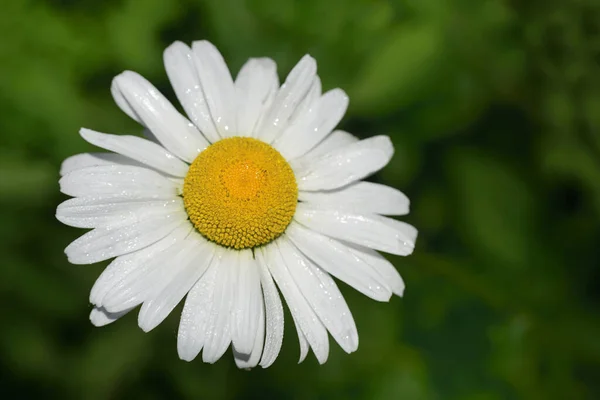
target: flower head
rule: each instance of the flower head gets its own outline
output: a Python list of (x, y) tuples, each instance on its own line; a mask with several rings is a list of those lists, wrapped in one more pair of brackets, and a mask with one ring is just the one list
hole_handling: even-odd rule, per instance
[(275, 360), (282, 345), (284, 318), (280, 292), (287, 303), (298, 332), (303, 361), (310, 347), (321, 364), (329, 357), (328, 331), (347, 353), (357, 350), (358, 336), (353, 317), (332, 275), (377, 301), (388, 301), (392, 294), (402, 295), (405, 285), (395, 268), (375, 250), (403, 256), (411, 253), (418, 233), (412, 226), (383, 215), (407, 215), (409, 201), (401, 192), (383, 185), (360, 181), (388, 164), (394, 149), (385, 135), (362, 140), (335, 128), (346, 111), (349, 99), (340, 88), (322, 94), (315, 61), (308, 55), (302, 58), (280, 86), (274, 61), (264, 58), (248, 60), (234, 81), (220, 53), (210, 42), (200, 41), (189, 47), (177, 41), (164, 52), (165, 67), (176, 94), (190, 120), (180, 114), (158, 90), (137, 73), (125, 72), (115, 78), (111, 90), (118, 107), (144, 127), (148, 139), (135, 136), (113, 135), (82, 129), (81, 134), (86, 141), (111, 152), (78, 154), (65, 160), (61, 169), (60, 191), (74, 197), (59, 205), (56, 218), (67, 225), (92, 229), (69, 245), (65, 251), (72, 264), (88, 264), (114, 258), (92, 287), (90, 300), (94, 307), (89, 318), (97, 326), (107, 325), (141, 304), (138, 323), (145, 332), (159, 325), (185, 296), (177, 341), (179, 356), (189, 362), (201, 352), (204, 362), (216, 362), (231, 344), (238, 367), (270, 366)]

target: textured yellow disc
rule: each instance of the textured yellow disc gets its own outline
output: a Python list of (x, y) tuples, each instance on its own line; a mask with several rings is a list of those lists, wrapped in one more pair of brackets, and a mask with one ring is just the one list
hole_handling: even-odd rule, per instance
[(211, 145), (198, 155), (190, 167), (184, 181), (183, 196), (185, 207), (191, 221), (199, 232), (208, 239), (220, 245), (237, 249), (252, 248), (269, 243), (283, 233), (292, 219), (297, 205), (298, 191), (294, 174), (290, 166), (277, 150), (265, 143), (252, 138), (233, 137), (222, 140)]

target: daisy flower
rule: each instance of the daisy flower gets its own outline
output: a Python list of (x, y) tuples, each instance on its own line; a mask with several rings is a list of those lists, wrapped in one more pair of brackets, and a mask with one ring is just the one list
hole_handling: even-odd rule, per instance
[(147, 139), (135, 136), (114, 135), (83, 129), (79, 132), (86, 141), (110, 152), (78, 154), (65, 160), (61, 168), (60, 191), (73, 197), (58, 206), (56, 217), (66, 225), (93, 229), (71, 243), (64, 251), (72, 264), (90, 264), (114, 258), (91, 289), (90, 301), (94, 306), (89, 319), (97, 326), (109, 324), (141, 304), (137, 322), (143, 331), (153, 330), (185, 298), (176, 342), (180, 359), (191, 361), (201, 353), (204, 362), (215, 363), (231, 345), (236, 364), (241, 368), (269, 367), (279, 354), (285, 329), (281, 294), (289, 308), (298, 333), (302, 362), (311, 348), (320, 364), (326, 362), (329, 351), (328, 332), (348, 354), (358, 349), (358, 335), (353, 317), (332, 276), (377, 301), (388, 301), (393, 294), (402, 295), (405, 286), (394, 266), (376, 251), (408, 256), (413, 250), (417, 232), (412, 226), (385, 216), (408, 214), (410, 200), (396, 189), (360, 180), (386, 166), (394, 151), (389, 137), (378, 136), (362, 140), (335, 128), (347, 109), (348, 97), (340, 88), (322, 93), (315, 60), (306, 54), (280, 85), (273, 59), (251, 58), (233, 79), (219, 51), (208, 41), (197, 41), (190, 47), (178, 41), (164, 51), (164, 64), (174, 91), (188, 117), (183, 116), (155, 87), (137, 73), (126, 71), (114, 78), (110, 91), (121, 110), (144, 127)]

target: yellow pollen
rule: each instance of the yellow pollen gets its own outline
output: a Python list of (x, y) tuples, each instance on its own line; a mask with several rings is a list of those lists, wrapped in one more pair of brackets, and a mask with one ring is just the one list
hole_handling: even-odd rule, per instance
[(224, 139), (211, 145), (199, 154), (190, 167), (184, 181), (183, 196), (185, 207), (191, 221), (198, 231), (206, 238), (220, 245), (237, 249), (252, 248), (269, 243), (283, 233), (291, 221), (296, 209), (298, 194), (296, 179), (290, 166), (277, 150), (265, 143), (252, 138), (233, 137)]

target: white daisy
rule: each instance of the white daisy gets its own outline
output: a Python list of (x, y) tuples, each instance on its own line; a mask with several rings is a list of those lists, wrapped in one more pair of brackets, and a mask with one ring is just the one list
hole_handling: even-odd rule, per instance
[(394, 266), (374, 250), (405, 256), (412, 252), (418, 231), (410, 225), (382, 215), (407, 215), (410, 203), (405, 195), (391, 187), (360, 181), (388, 164), (394, 150), (388, 136), (360, 140), (345, 132), (334, 129), (347, 109), (348, 97), (338, 88), (322, 94), (314, 58), (304, 56), (280, 86), (274, 61), (267, 58), (249, 59), (234, 81), (219, 51), (207, 41), (198, 41), (191, 48), (178, 41), (164, 51), (165, 69), (189, 121), (153, 86), (137, 73), (127, 71), (114, 78), (111, 90), (118, 107), (144, 127), (149, 139), (81, 130), (83, 139), (113, 153), (86, 153), (67, 158), (61, 167), (60, 191), (73, 197), (57, 207), (57, 219), (71, 226), (92, 229), (65, 248), (70, 263), (89, 264), (114, 258), (92, 288), (90, 300), (94, 307), (89, 318), (97, 326), (107, 325), (140, 305), (139, 326), (146, 332), (158, 326), (185, 296), (177, 341), (179, 357), (191, 361), (201, 352), (204, 362), (215, 363), (231, 344), (238, 367), (271, 366), (279, 353), (283, 338), (283, 309), (279, 291), (287, 303), (298, 332), (302, 361), (311, 347), (319, 363), (325, 363), (329, 353), (328, 332), (348, 354), (358, 349), (358, 336), (353, 317), (332, 276), (378, 301), (388, 301), (392, 294), (402, 295), (405, 286)]

